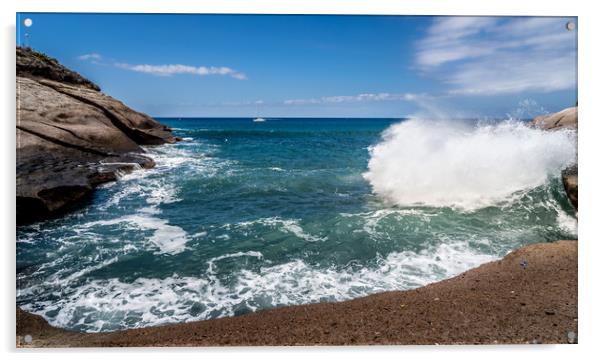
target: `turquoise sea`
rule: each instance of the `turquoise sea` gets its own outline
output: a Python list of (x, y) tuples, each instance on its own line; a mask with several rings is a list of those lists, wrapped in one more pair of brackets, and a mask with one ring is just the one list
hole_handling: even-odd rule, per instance
[(450, 277), (483, 263), (501, 258), (511, 250), (530, 243), (577, 238), (575, 213), (565, 197), (559, 171), (576, 160), (576, 135), (570, 131), (545, 132), (526, 127), (522, 122), (435, 121), (392, 119), (271, 119), (259, 123), (250, 118), (159, 118), (185, 140), (176, 144), (145, 148), (157, 167), (123, 175), (119, 181), (101, 186), (86, 206), (62, 217), (17, 228), (17, 304), (24, 309), (41, 315), (54, 325), (87, 332), (104, 331), (230, 316), (285, 305), (350, 299), (382, 291), (410, 289)]

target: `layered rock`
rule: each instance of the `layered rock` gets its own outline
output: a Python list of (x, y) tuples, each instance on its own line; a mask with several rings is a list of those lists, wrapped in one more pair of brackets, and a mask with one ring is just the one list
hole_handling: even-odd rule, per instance
[(556, 113), (539, 116), (533, 119), (532, 124), (537, 127), (548, 130), (567, 129), (577, 129), (578, 123), (578, 107), (571, 107), (560, 111)]
[[(578, 107), (571, 107), (556, 113), (541, 116), (534, 118), (531, 124), (542, 129), (549, 130), (571, 129), (578, 130)], [(562, 171), (562, 179), (565, 190), (570, 201), (573, 206), (578, 210), (578, 167), (576, 163), (570, 167)]]
[(21, 223), (47, 217), (79, 203), (99, 184), (116, 179), (119, 173), (142, 167), (151, 167), (155, 164), (145, 154), (140, 145), (156, 145), (176, 142), (170, 129), (144, 114), (134, 111), (119, 101), (101, 93), (98, 86), (74, 72), (62, 66), (55, 60), (29, 49), (17, 48), (17, 151), (16, 170), (17, 222)]

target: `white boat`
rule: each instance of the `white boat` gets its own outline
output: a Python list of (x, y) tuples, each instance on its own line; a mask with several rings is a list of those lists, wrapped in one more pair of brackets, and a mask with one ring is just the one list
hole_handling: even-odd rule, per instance
[(253, 122), (265, 122), (266, 120), (266, 119), (259, 116), (259, 107), (258, 109), (259, 104), (264, 103), (261, 101), (257, 101), (256, 103), (255, 101), (256, 111), (256, 116), (253, 120)]

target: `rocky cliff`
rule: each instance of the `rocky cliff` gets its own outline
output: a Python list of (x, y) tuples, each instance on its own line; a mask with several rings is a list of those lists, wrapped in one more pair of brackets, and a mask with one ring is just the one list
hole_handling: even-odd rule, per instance
[(65, 210), (82, 201), (99, 184), (116, 179), (119, 172), (126, 172), (141, 167), (148, 168), (154, 165), (152, 159), (146, 157), (140, 145), (157, 145), (176, 141), (170, 129), (144, 114), (134, 111), (119, 101), (101, 92), (97, 85), (59, 64), (57, 60), (32, 50), (16, 47), (17, 122), (16, 181), (17, 224), (47, 217)]
[[(534, 126), (547, 130), (553, 131), (563, 129), (578, 129), (578, 107), (571, 107), (556, 113), (541, 116), (534, 118), (531, 124)], [(575, 209), (578, 209), (578, 166), (576, 164), (562, 171), (562, 176), (563, 184), (568, 197)]]

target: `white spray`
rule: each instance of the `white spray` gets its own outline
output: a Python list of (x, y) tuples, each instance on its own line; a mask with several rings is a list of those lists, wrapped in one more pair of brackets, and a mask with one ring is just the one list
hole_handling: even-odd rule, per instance
[(576, 135), (574, 131), (562, 131), (550, 132), (532, 128), (519, 121), (507, 121), (495, 124), (475, 125), (460, 121), (435, 121), (413, 119), (390, 126), (384, 133), (382, 141), (370, 149), (371, 157), (365, 177), (371, 184), (374, 192), (385, 200), (396, 205), (422, 205), (440, 207), (446, 206), (469, 210), (491, 205), (506, 199), (518, 191), (534, 188), (545, 183), (550, 176), (557, 176), (562, 169), (576, 160)]

